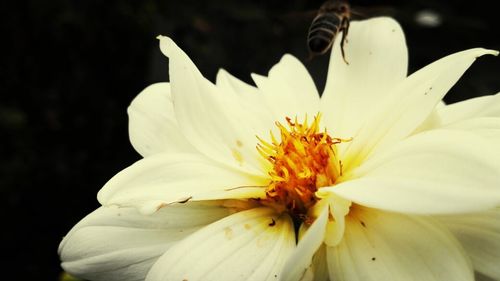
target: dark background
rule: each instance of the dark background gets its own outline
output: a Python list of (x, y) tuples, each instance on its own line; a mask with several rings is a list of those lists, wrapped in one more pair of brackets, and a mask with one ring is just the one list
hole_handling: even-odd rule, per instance
[[(57, 245), (74, 224), (98, 206), (96, 194), (102, 185), (116, 173), (140, 158), (128, 141), (126, 107), (143, 88), (152, 83), (167, 80), (167, 60), (161, 55), (156, 38), (157, 34), (169, 35), (185, 50), (206, 77), (213, 81), (220, 66), (249, 83), (251, 72), (263, 74), (286, 53), (292, 53), (304, 62), (307, 55), (305, 40), (311, 19), (307, 12), (318, 8), (323, 1), (292, 0), (288, 1), (198, 1), (194, 0), (130, 1), (31, 1), (2, 4), (0, 19), (1, 57), (0, 80), (0, 176), (2, 239), (1, 254), (7, 260), (2, 277), (13, 276), (4, 280), (57, 280), (60, 273)], [(497, 9), (488, 6), (488, 1), (465, 1), (461, 4), (450, 1), (353, 1), (353, 7), (372, 7), (374, 11), (388, 13), (400, 21), (406, 33), (410, 56), (410, 72), (450, 53), (473, 47), (500, 49)], [(475, 63), (445, 99), (449, 102), (500, 91), (500, 65), (498, 57), (483, 57)], [(307, 64), (319, 87), (323, 88), (328, 56), (322, 56)], [(415, 21), (416, 12), (429, 8), (441, 16), (442, 24), (436, 27), (422, 26)]]

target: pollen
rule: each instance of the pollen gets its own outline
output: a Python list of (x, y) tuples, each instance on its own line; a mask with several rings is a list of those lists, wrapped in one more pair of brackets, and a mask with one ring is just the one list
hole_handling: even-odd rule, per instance
[(276, 122), (280, 135), (280, 142), (271, 131), (270, 143), (260, 138), (257, 149), (262, 156), (272, 164), (269, 173), (271, 181), (266, 190), (266, 203), (289, 213), (294, 217), (304, 219), (307, 215), (307, 210), (320, 199), (315, 195), (319, 188), (333, 185), (338, 177), (342, 174), (342, 163), (337, 157), (336, 145), (347, 140), (329, 137), (326, 129), (320, 133), (320, 123), (321, 115), (319, 112), (309, 125), (306, 116), (303, 123), (299, 123), (296, 119), (286, 118), (286, 125)]

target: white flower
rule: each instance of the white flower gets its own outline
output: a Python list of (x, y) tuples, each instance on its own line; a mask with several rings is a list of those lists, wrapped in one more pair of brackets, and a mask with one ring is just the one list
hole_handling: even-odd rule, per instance
[(474, 270), (499, 281), (500, 278), (500, 198), (500, 95), (487, 96), (447, 106), (440, 103), (445, 94), (477, 57), (498, 52), (478, 48), (456, 53), (435, 62), (407, 77), (407, 51), (401, 27), (390, 18), (375, 18), (352, 23), (345, 49), (349, 65), (341, 58), (338, 39), (334, 46), (325, 90), (321, 98), (304, 66), (294, 56), (286, 55), (270, 71), (268, 77), (252, 75), (257, 87), (243, 83), (222, 70), (218, 73), (215, 85), (204, 78), (184, 52), (170, 38), (160, 37), (160, 48), (169, 59), (170, 83), (158, 83), (146, 88), (129, 106), (131, 143), (144, 158), (113, 177), (97, 195), (102, 206), (78, 223), (63, 240), (59, 249), (63, 268), (71, 274), (93, 280), (372, 280), (474, 280)]

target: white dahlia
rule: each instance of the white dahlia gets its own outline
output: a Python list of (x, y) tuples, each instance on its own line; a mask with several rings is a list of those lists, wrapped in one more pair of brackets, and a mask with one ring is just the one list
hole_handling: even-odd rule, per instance
[(169, 58), (170, 82), (150, 85), (129, 106), (131, 143), (144, 158), (114, 176), (99, 192), (98, 199), (102, 206), (78, 223), (61, 242), (59, 250), (64, 270), (76, 276), (93, 280), (341, 280), (349, 281), (424, 280), (474, 280), (474, 271), (500, 281), (500, 99), (500, 95), (482, 97), (446, 106), (441, 103), (442, 98), (477, 57), (498, 52), (477, 48), (450, 55), (427, 66), (407, 77), (407, 48), (401, 27), (391, 18), (375, 18), (351, 24), (345, 51), (349, 65), (342, 59), (338, 39), (334, 44), (326, 86), (321, 98), (306, 68), (293, 56), (286, 54), (267, 76), (251, 75), (257, 87), (246, 84), (221, 69), (214, 84), (205, 79), (185, 53), (169, 38), (160, 36), (160, 49)]

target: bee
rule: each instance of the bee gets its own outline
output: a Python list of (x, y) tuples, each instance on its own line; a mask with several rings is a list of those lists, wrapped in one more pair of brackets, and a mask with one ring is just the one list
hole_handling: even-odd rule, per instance
[(313, 20), (310, 26), (308, 34), (307, 43), (311, 59), (315, 56), (325, 54), (332, 46), (336, 36), (340, 32), (342, 32), (342, 36), (340, 46), (343, 59), (346, 64), (348, 63), (345, 57), (344, 46), (349, 29), (351, 14), (351, 9), (349, 3), (345, 0), (328, 0), (320, 7), (315, 18)]

